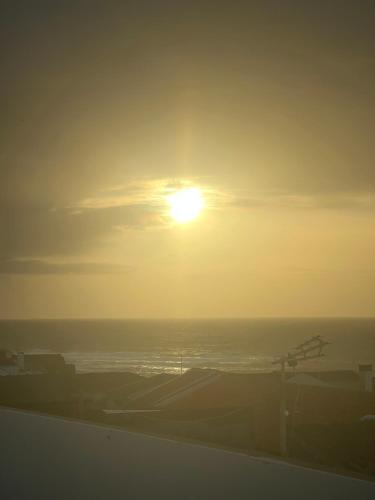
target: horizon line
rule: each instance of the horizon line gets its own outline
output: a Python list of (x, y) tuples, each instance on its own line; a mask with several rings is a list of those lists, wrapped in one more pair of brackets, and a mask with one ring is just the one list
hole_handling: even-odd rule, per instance
[(220, 317), (210, 316), (200, 316), (152, 317), (138, 317), (134, 316), (124, 317), (36, 317), (14, 318), (0, 318), (0, 322), (11, 321), (178, 321), (191, 320), (202, 321), (233, 320), (231, 321), (240, 320), (295, 320), (334, 319), (375, 319), (375, 315), (342, 316), (338, 315), (327, 315), (317, 316), (319, 315), (309, 316), (304, 316), (224, 316)]

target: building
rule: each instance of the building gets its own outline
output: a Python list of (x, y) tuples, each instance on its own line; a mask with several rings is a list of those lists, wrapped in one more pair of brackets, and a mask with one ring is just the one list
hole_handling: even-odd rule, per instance
[(15, 375), (19, 374), (20, 370), (20, 367), (18, 362), (17, 355), (15, 355), (10, 351), (1, 348), (0, 353), (0, 376)]
[(60, 354), (25, 354), (21, 352), (17, 353), (16, 354), (8, 350), (2, 349), (0, 352), (0, 375), (4, 375), (47, 374), (75, 374), (75, 369), (74, 365), (66, 364), (64, 357)]

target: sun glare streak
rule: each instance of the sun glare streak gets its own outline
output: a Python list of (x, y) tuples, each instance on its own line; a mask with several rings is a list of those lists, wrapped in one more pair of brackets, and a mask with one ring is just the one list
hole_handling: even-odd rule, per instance
[(202, 210), (204, 206), (204, 201), (200, 189), (196, 188), (188, 188), (177, 191), (166, 198), (170, 206), (170, 215), (177, 223), (186, 223), (196, 218)]

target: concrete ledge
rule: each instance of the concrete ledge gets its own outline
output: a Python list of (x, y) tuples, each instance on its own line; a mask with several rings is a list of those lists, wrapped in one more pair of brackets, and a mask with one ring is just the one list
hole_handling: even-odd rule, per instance
[(40, 500), (91, 500), (100, 499), (107, 500), (123, 498), (137, 499), (189, 500), (256, 499), (320, 500), (353, 499), (369, 500), (375, 498), (375, 483), (256, 457), (134, 433), (122, 430), (8, 409), (0, 409), (0, 429), (1, 449), (0, 458), (1, 498), (5, 500), (35, 499)]

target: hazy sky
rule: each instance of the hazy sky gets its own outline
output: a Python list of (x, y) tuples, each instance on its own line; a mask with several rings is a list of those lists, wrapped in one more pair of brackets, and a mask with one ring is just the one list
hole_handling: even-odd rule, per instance
[[(375, 1), (358, 0), (161, 1), (0, 0), (1, 147), (0, 152), (0, 317), (158, 317), (375, 315)], [(168, 217), (165, 194), (186, 185), (201, 187), (207, 205), (199, 219), (180, 226)]]

